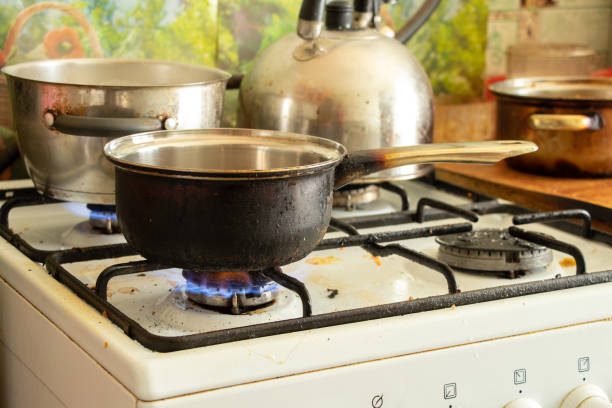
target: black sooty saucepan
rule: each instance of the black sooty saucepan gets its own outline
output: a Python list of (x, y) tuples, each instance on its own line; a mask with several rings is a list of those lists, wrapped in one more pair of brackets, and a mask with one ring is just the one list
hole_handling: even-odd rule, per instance
[(359, 151), (348, 153), (344, 146), (332, 140), (277, 131), (241, 129), (206, 129), (201, 130), (159, 131), (131, 135), (112, 140), (104, 148), (105, 155), (115, 165), (117, 213), (121, 229), (129, 244), (147, 259), (170, 266), (212, 271), (248, 271), (283, 265), (301, 259), (314, 249), (327, 230), (331, 215), (333, 191), (366, 174), (409, 164), (443, 162), (493, 163), (505, 158), (538, 150), (534, 143), (521, 141), (503, 141), (468, 143), (432, 144)]

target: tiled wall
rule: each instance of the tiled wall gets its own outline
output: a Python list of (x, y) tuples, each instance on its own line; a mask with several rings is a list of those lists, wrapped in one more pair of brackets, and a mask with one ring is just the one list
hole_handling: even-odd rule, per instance
[(547, 43), (562, 43), (585, 44), (594, 49), (599, 56), (599, 66), (605, 66), (611, 59), (609, 53), (611, 34), (612, 0), (489, 0), (489, 19), (488, 23), (485, 76), (487, 77), (506, 74), (506, 58), (505, 51), (508, 46), (523, 41)]

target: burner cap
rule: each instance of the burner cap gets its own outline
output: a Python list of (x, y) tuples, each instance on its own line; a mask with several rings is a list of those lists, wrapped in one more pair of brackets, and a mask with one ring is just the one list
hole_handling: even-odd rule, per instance
[(118, 233), (121, 232), (116, 213), (116, 207), (113, 205), (87, 204), (87, 207), (90, 211), (89, 222), (95, 229), (100, 230), (108, 234)]
[(380, 195), (379, 187), (375, 185), (348, 185), (334, 192), (333, 199), (333, 207), (342, 207), (348, 210), (356, 209), (357, 206), (370, 203), (376, 201)]
[(484, 272), (508, 272), (513, 277), (517, 271), (537, 270), (545, 267), (552, 262), (552, 249), (511, 236), (507, 230), (499, 229), (483, 229), (465, 233), (442, 236), (436, 238), (436, 242), (440, 245), (438, 252), (438, 259), (456, 268)]
[(238, 314), (268, 305), (278, 296), (278, 284), (259, 271), (239, 272), (211, 272), (192, 270), (182, 270), (187, 283), (185, 291), (189, 299), (202, 306), (230, 314)]

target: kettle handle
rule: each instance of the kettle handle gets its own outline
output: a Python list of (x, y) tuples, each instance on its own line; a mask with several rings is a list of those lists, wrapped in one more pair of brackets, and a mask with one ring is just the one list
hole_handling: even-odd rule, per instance
[(297, 30), (298, 36), (305, 40), (313, 40), (319, 37), (322, 29), (325, 4), (325, 0), (303, 0), (300, 9)]
[(401, 42), (406, 43), (430, 17), (431, 15), (437, 8), (441, 2), (441, 0), (425, 0), (425, 1), (413, 16), (401, 29), (396, 32), (395, 38)]

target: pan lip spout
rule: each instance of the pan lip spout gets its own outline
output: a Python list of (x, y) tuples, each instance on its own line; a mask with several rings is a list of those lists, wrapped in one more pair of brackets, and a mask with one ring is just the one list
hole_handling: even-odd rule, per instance
[[(119, 168), (143, 174), (180, 178), (212, 180), (249, 180), (287, 178), (301, 175), (318, 173), (338, 165), (347, 154), (347, 149), (339, 143), (329, 139), (280, 131), (267, 130), (224, 128), (209, 128), (211, 129), (164, 130), (140, 133), (117, 138), (105, 144), (104, 153), (107, 159)], [(224, 146), (255, 145), (264, 149), (275, 149), (308, 152), (319, 159), (313, 162), (289, 167), (277, 167), (261, 169), (215, 169), (183, 167), (147, 162), (138, 158), (135, 153), (148, 149), (152, 151), (165, 148), (187, 148), (198, 145), (218, 147), (221, 151)]]

